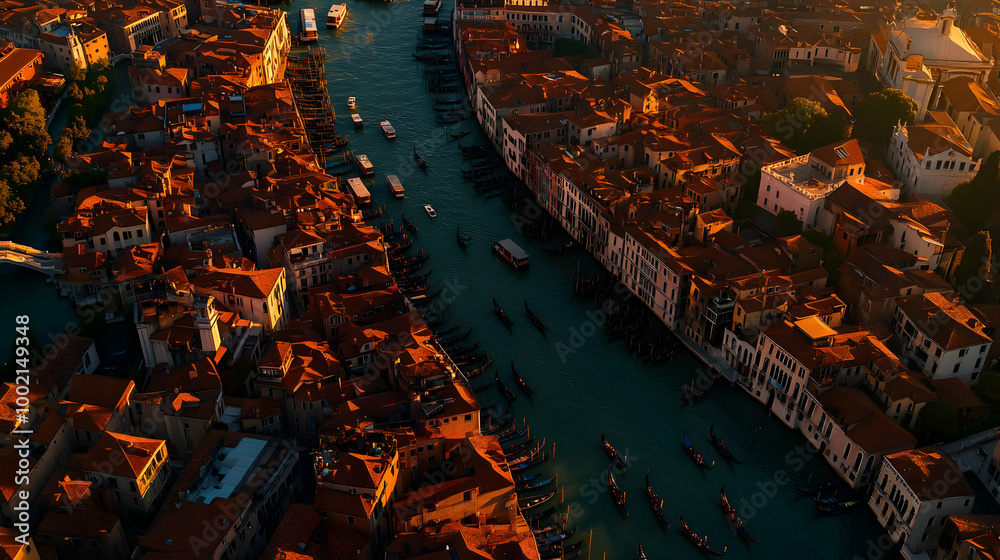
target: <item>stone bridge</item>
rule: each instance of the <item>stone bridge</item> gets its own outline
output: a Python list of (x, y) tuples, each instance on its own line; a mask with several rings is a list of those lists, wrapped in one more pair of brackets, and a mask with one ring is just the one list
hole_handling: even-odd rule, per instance
[(66, 273), (62, 261), (63, 253), (54, 253), (38, 250), (31, 247), (7, 241), (0, 241), (0, 264), (7, 263), (50, 275)]

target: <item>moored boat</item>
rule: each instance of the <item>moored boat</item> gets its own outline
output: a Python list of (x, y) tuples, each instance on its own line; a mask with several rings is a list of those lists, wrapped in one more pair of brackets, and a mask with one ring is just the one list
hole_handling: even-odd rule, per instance
[(507, 402), (510, 403), (516, 400), (516, 395), (507, 387), (503, 384), (499, 377), (499, 373), (495, 373), (495, 383), (497, 387)]
[(543, 495), (518, 502), (519, 507), (523, 510), (529, 509), (544, 504), (553, 498), (557, 492), (552, 491)]
[(412, 233), (417, 233), (418, 230), (416, 226), (406, 218), (405, 214), (401, 210), (401, 220), (404, 227)]
[(819, 512), (826, 514), (835, 514), (844, 513), (862, 505), (864, 502), (860, 500), (855, 500), (844, 500), (831, 503), (819, 503), (815, 506)]
[(304, 8), (300, 10), (300, 35), (299, 37), (301, 42), (313, 42), (318, 40), (318, 32), (316, 23), (314, 10), (310, 8)]

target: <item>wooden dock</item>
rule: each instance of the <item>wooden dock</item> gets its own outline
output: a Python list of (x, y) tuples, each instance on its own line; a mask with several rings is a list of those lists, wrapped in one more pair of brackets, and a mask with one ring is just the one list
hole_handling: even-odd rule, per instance
[(285, 75), (289, 82), (294, 98), (297, 110), (302, 120), (313, 152), (322, 168), (325, 170), (338, 163), (331, 155), (341, 151), (347, 143), (347, 137), (336, 133), (335, 126), (336, 115), (326, 87), (325, 66), (327, 55), (324, 48), (311, 48), (307, 51), (288, 55)]

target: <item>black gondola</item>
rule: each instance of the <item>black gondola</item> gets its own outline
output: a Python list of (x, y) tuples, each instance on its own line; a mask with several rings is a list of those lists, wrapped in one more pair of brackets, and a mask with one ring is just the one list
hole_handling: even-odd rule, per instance
[(422, 169), (427, 169), (428, 165), (426, 161), (421, 158), (418, 154), (415, 147), (413, 149), (413, 157), (418, 166)]
[(751, 534), (745, 524), (743, 519), (739, 516), (736, 510), (730, 504), (724, 490), (724, 486), (720, 490), (721, 508), (726, 517), (728, 522), (733, 530), (740, 535), (740, 537), (751, 543), (757, 543), (757, 541)]
[(557, 492), (554, 491), (549, 492), (549, 493), (522, 501), (518, 502), (519, 507), (524, 510), (539, 506), (547, 502), (553, 498)]
[(404, 227), (412, 233), (417, 233), (417, 227), (405, 217), (405, 215), (401, 210), (401, 220)]
[(530, 490), (542, 488), (557, 481), (557, 477), (551, 477), (541, 480), (537, 480), (522, 482), (518, 482), (514, 485), (516, 490)]
[(507, 313), (500, 307), (494, 295), (492, 300), (494, 312), (503, 323), (510, 328), (514, 323)]
[(544, 463), (548, 461), (549, 455), (547, 452), (542, 454), (534, 459), (530, 461), (515, 464), (510, 466), (510, 470), (524, 470), (535, 467)]
[(485, 435), (491, 435), (499, 437), (501, 440), (510, 433), (506, 430), (514, 430), (514, 419), (511, 415), (504, 419), (504, 420), (497, 424), (492, 424), (488, 425), (484, 432)]
[(653, 490), (649, 478), (649, 471), (646, 472), (645, 479), (645, 489), (648, 500), (658, 522), (665, 528), (669, 528), (672, 526), (666, 517), (663, 508), (663, 504), (664, 500), (657, 495)]
[(516, 400), (516, 395), (507, 387), (503, 384), (499, 377), (498, 373), (495, 373), (495, 383), (497, 387), (508, 403), (510, 403)]
[(508, 458), (517, 454), (534, 445), (535, 441), (535, 437), (530, 437), (523, 441), (515, 444), (506, 445), (506, 447), (502, 446), (501, 449), (504, 455)]
[(682, 434), (682, 446), (689, 458), (699, 466), (710, 470), (714, 465), (714, 462), (710, 464), (706, 462), (703, 456), (693, 448), (685, 430)]
[(518, 386), (526, 395), (530, 396), (533, 394), (533, 390), (528, 386), (524, 380), (518, 373), (516, 369), (512, 359), (511, 366), (512, 374), (515, 382)]
[(825, 482), (810, 485), (798, 487), (794, 489), (801, 494), (810, 495), (814, 495), (832, 488), (839, 485), (839, 481), (829, 481)]
[(562, 555), (564, 558), (567, 553), (574, 552), (580, 548), (582, 541), (577, 541), (579, 542), (564, 546), (555, 545), (550, 548), (540, 552), (540, 557), (543, 559), (549, 559), (558, 558)]
[(553, 506), (539, 513), (528, 516), (525, 516), (525, 520), (530, 524), (534, 524), (545, 518), (552, 516), (556, 510), (555, 506)]
[(517, 456), (504, 456), (508, 464), (518, 464), (528, 462), (534, 460), (542, 451), (545, 445), (545, 439), (541, 443), (528, 453), (523, 453)]
[(725, 554), (728, 548), (726, 546), (721, 552), (709, 546), (706, 539), (700, 536), (691, 529), (686, 523), (682, 513), (680, 516), (680, 520), (682, 531), (682, 533), (688, 541), (700, 551), (706, 553), (717, 556), (721, 556)]
[(469, 134), (470, 132), (469, 130), (465, 130), (455, 134), (457, 133), (450, 133), (450, 137), (453, 139), (460, 139)]
[(486, 371), (492, 364), (493, 360), (492, 356), (487, 352), (484, 359), (480, 363), (477, 367), (471, 369), (467, 369), (463, 371), (464, 375), (467, 377), (474, 377), (480, 375)]
[[(441, 337), (438, 338), (439, 343), (444, 344), (452, 344), (461, 341), (470, 336), (472, 331), (472, 326), (468, 330), (463, 333), (459, 333), (451, 336)], [(447, 334), (445, 333), (437, 333), (440, 334)], [(450, 331), (454, 333), (454, 330)]]
[(544, 332), (548, 328), (539, 318), (529, 307), (525, 300), (524, 306), (526, 313), (528, 316), (531, 323), (539, 330)]
[(512, 432), (503, 436), (499, 438), (499, 442), (501, 446), (506, 443), (519, 439), (526, 436), (530, 434), (530, 427), (526, 425), (523, 428), (515, 432)]
[(618, 452), (607, 440), (603, 431), (601, 437), (602, 445), (605, 452), (613, 463), (620, 468), (625, 468), (627, 465), (627, 457)]
[(637, 548), (637, 560), (647, 560), (647, 558), (643, 550), (641, 542)]
[(629, 512), (626, 499), (626, 493), (620, 490), (613, 476), (612, 469), (613, 465), (609, 465), (607, 473), (610, 493), (612, 498), (615, 502), (621, 514), (626, 517), (628, 516)]
[(737, 464), (741, 464), (741, 461), (734, 456), (728, 448), (722, 439), (717, 436), (714, 430), (714, 425), (710, 427), (710, 434), (712, 442), (715, 447), (723, 457), (732, 462)]
[(541, 546), (547, 547), (561, 542), (573, 536), (576, 531), (576, 527), (571, 527), (558, 533), (547, 537), (542, 537), (536, 536), (536, 542)]

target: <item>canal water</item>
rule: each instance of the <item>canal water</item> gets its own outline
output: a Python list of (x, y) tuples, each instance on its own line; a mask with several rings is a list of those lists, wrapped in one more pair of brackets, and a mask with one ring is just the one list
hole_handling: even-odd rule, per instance
[[(349, 150), (368, 155), (376, 170), (369, 190), (398, 227), (400, 210), (420, 228), (413, 245), (430, 252), (431, 289), (444, 282), (449, 301), (448, 322), (474, 327), (472, 336), (460, 345), (481, 341), (493, 354), (502, 379), (517, 392), (510, 375), (511, 359), (534, 392), (532, 400), (519, 394), (510, 412), (527, 420), (534, 435), (556, 450), (548, 469), (557, 472), (564, 511), (571, 508), (581, 532), (593, 531), (591, 558), (632, 559), (640, 541), (650, 559), (701, 557), (679, 533), (679, 514), (717, 549), (728, 545), (728, 558), (798, 559), (806, 555), (830, 560), (864, 556), (880, 534), (868, 510), (832, 517), (817, 517), (811, 499), (798, 497), (791, 487), (834, 477), (821, 458), (807, 454), (804, 440), (767, 415), (761, 406), (737, 389), (717, 386), (701, 404), (681, 406), (681, 387), (696, 377), (700, 363), (683, 351), (671, 362), (651, 367), (627, 352), (622, 341), (606, 341), (593, 300), (572, 295), (574, 272), (596, 273), (600, 266), (583, 252), (562, 258), (517, 235), (517, 219), (499, 197), (487, 199), (462, 178), (459, 143), (483, 142), (474, 119), (451, 125), (435, 124), (432, 94), (425, 88), (425, 64), (411, 57), (421, 25), (422, 2), (378, 3), (348, 0), (347, 24), (337, 30), (326, 30), (323, 21), (329, 5), (312, 0), (294, 0), (289, 9), (292, 32), (298, 32), (298, 8), (314, 7), (320, 27), (320, 46), (326, 49), (328, 86), (337, 115), (338, 132), (350, 134)], [(616, 447), (627, 453), (633, 466), (615, 477), (627, 496), (631, 515), (622, 519), (606, 489), (607, 461), (599, 441), (602, 430)], [(723, 485), (760, 543), (746, 546), (729, 528), (719, 508), (719, 490)], [(511, 237), (532, 255), (530, 270), (517, 272), (490, 253), (491, 241)], [(674, 527), (666, 532), (659, 529), (643, 493), (643, 476), (648, 471)], [(714, 470), (702, 471), (687, 458), (679, 442), (685, 428), (697, 449), (716, 463)], [(744, 464), (730, 466), (714, 451), (707, 432), (712, 424)], [(397, 174), (407, 191), (405, 200), (391, 199), (384, 179), (387, 174)], [(525, 300), (550, 328), (544, 336), (529, 323), (522, 309)], [(512, 329), (506, 329), (492, 313), (493, 294), (516, 322)], [(347, 106), (347, 97), (354, 96), (366, 128), (354, 131)], [(386, 140), (377, 124), (389, 119), (398, 134), (396, 140)], [(502, 402), (493, 387), (478, 395), (484, 406)], [(458, 247), (455, 237), (457, 226), (474, 238), (466, 249)], [(430, 166), (419, 170), (411, 156), (414, 146)], [(492, 372), (471, 381), (475, 387), (492, 379)], [(457, 142), (449, 136), (462, 130), (474, 132)], [(431, 219), (422, 209), (431, 203), (438, 216)], [(442, 15), (452, 8), (446, 1)]]

